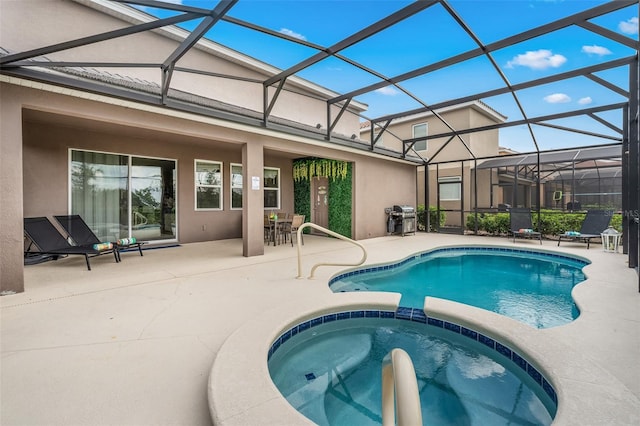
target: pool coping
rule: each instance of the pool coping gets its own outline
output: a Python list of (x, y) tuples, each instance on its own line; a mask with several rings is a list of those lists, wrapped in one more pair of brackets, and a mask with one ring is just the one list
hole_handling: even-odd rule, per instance
[[(242, 425), (259, 423), (267, 425), (298, 424), (314, 424), (293, 408), (279, 392), (269, 377), (267, 356), (272, 344), (287, 330), (300, 323), (322, 315), (360, 309), (397, 310), (401, 295), (394, 293), (360, 292), (328, 293), (310, 300), (285, 303), (246, 323), (230, 335), (218, 352), (210, 372), (208, 388), (209, 409), (215, 425)], [(579, 425), (592, 424), (633, 424), (637, 418), (638, 400), (621, 381), (598, 365), (586, 354), (581, 353), (562, 341), (562, 334), (554, 331), (569, 326), (590, 313), (586, 311), (574, 322), (568, 325), (546, 329), (537, 329), (498, 314), (448, 300), (426, 297), (424, 314), (475, 330), (487, 336), (493, 336), (501, 343), (518, 351), (541, 373), (548, 379), (557, 394), (559, 406), (553, 424)], [(574, 287), (574, 300), (582, 312), (584, 310), (580, 290), (596, 283), (590, 277), (591, 264), (584, 268), (587, 279)], [(553, 251), (535, 248), (528, 251), (558, 254)]]
[[(267, 355), (274, 341), (285, 331), (297, 324), (322, 315), (366, 308), (393, 311), (397, 310), (400, 295), (392, 293), (340, 293), (302, 303), (286, 304), (247, 323), (230, 335), (216, 356), (209, 376), (208, 393), (210, 411), (215, 425), (240, 425), (253, 424), (258, 418), (263, 425), (314, 424), (294, 409), (280, 393), (271, 380), (267, 365)], [(623, 398), (630, 393), (623, 384), (588, 358), (547, 333), (498, 314), (447, 300), (427, 297), (425, 301), (425, 314), (461, 325), (495, 338), (520, 353), (549, 380), (557, 393), (558, 409), (553, 424), (603, 424), (596, 419), (619, 419), (620, 412), (633, 413), (637, 406), (633, 398)], [(597, 399), (598, 404), (580, 404), (580, 401)], [(634, 420), (630, 416), (629, 425)]]

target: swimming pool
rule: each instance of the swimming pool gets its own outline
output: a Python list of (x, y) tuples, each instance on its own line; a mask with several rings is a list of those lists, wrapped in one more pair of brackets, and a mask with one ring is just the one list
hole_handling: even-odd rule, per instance
[(381, 425), (381, 377), (382, 359), (393, 348), (403, 348), (412, 358), (418, 380), (423, 420), (430, 425), (518, 424), (547, 425), (552, 422), (557, 408), (557, 397), (553, 388), (542, 374), (514, 350), (483, 334), (459, 325), (427, 316), (420, 309), (400, 308), (395, 312), (370, 310), (345, 312), (326, 315), (306, 321), (284, 332), (271, 347), (268, 358), (269, 369), (273, 382), (290, 404), (315, 423), (321, 425)]
[(470, 247), (449, 247), (416, 254), (396, 263), (362, 268), (342, 273), (330, 280), (329, 285), (333, 292), (358, 291), (378, 291), (397, 292), (402, 294), (400, 305), (422, 309), (426, 295), (455, 301), (499, 313), (538, 328), (548, 328), (568, 323), (578, 317), (579, 311), (571, 296), (571, 289), (586, 278), (581, 269), (590, 262), (583, 259), (554, 253), (529, 250), (474, 246)]

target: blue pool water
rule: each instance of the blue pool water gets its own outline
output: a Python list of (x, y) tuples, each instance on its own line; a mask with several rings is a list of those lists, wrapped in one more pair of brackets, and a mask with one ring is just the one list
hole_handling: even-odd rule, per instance
[(571, 296), (572, 287), (586, 279), (581, 269), (588, 263), (582, 260), (532, 251), (467, 247), (441, 249), (420, 254), (397, 264), (368, 268), (339, 275), (330, 281), (330, 287), (334, 292), (355, 291), (376, 291), (397, 292), (402, 294), (400, 306), (423, 308), (425, 296), (443, 298), (499, 313), (538, 328), (547, 328), (569, 323), (578, 316), (579, 312)]
[(490, 340), (501, 352), (489, 348), (485, 340), (456, 333), (441, 327), (394, 319), (350, 319), (344, 321), (334, 321), (306, 328), (275, 347), (269, 359), (269, 370), (274, 383), (291, 405), (318, 425), (381, 425), (381, 373), (383, 358), (392, 348), (403, 348), (412, 359), (418, 381), (424, 425), (550, 425), (557, 410), (555, 392), (541, 375), (513, 351)]

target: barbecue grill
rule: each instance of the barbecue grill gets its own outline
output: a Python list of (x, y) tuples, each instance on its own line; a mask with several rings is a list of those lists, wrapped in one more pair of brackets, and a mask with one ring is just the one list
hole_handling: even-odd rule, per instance
[(406, 205), (395, 205), (391, 208), (385, 209), (389, 216), (388, 219), (388, 232), (403, 235), (410, 233), (415, 233), (416, 229), (416, 215), (414, 207)]

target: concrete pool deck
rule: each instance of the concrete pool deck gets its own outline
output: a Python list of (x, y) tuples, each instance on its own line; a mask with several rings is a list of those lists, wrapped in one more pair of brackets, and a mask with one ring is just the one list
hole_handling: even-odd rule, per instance
[[(297, 306), (320, 309), (336, 297), (327, 287), (328, 279), (345, 267), (320, 267), (314, 280), (297, 279), (296, 249), (289, 245), (265, 246), (265, 256), (242, 258), (242, 240), (227, 240), (146, 251), (142, 258), (136, 252), (124, 253), (118, 265), (108, 255), (92, 259), (92, 271), (87, 271), (81, 256), (25, 267), (25, 293), (0, 297), (1, 321), (1, 353), (0, 424), (5, 425), (83, 425), (106, 424), (131, 425), (212, 425), (206, 387), (213, 362), (227, 338), (244, 325)], [(626, 255), (601, 252), (601, 246), (567, 243), (558, 248), (555, 241), (544, 241), (542, 247), (535, 241), (502, 238), (419, 233), (407, 237), (392, 236), (359, 241), (368, 250), (367, 264), (398, 260), (415, 252), (446, 245), (485, 244), (556, 251), (581, 256), (593, 261), (585, 270), (589, 280), (575, 288), (574, 294), (583, 314), (569, 325), (531, 332), (549, 341), (545, 363), (570, 369), (572, 362), (560, 351), (552, 351), (558, 341), (582, 355), (583, 360), (606, 375), (608, 382), (590, 381), (588, 371), (572, 385), (595, 397), (566, 398), (566, 405), (573, 410), (600, 408), (601, 418), (593, 418), (593, 424), (640, 424), (640, 297), (637, 273), (626, 265)], [(357, 261), (361, 253), (358, 248), (331, 238), (305, 237), (303, 268), (305, 277), (314, 263)], [(244, 406), (237, 400), (237, 417), (218, 419), (227, 424), (267, 424), (269, 407)], [(213, 385), (219, 390), (241, 386), (245, 378), (239, 373), (232, 384)]]

